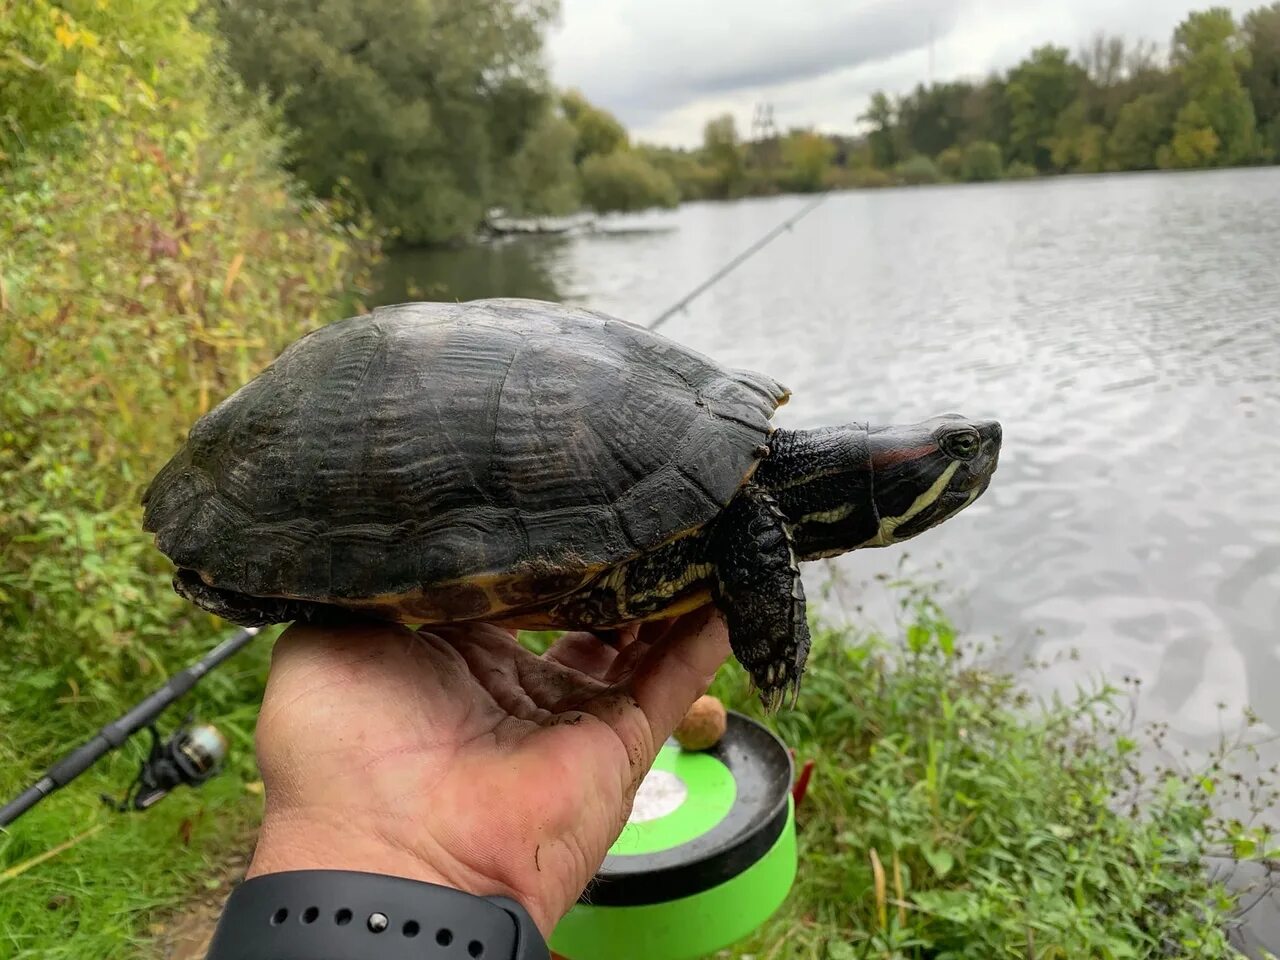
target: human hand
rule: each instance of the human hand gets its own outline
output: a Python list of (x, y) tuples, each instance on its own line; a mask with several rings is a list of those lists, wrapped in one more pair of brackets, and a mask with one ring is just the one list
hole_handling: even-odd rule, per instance
[(729, 654), (727, 631), (713, 607), (677, 619), (624, 631), (615, 649), (588, 633), (567, 633), (541, 658), (522, 648), (508, 630), (482, 623), (412, 630), (388, 623), (335, 627), (293, 626), (277, 642), (257, 732), (258, 755), (266, 790), (266, 811), (249, 876), (299, 869), (348, 869), (426, 880), (481, 895), (509, 895), (527, 909), (545, 937), (573, 904), (625, 824), (636, 790), (664, 742)]

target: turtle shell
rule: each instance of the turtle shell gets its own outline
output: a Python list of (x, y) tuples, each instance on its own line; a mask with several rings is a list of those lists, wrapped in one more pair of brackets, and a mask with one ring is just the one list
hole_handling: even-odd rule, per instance
[(465, 619), (555, 600), (601, 572), (707, 523), (723, 509), (754, 470), (775, 408), (787, 399), (787, 389), (761, 374), (732, 370), (641, 327), (590, 311), (531, 300), (490, 300), (465, 303), (413, 303), (386, 307), (318, 329), (292, 344), (267, 369), (195, 423), (184, 446), (156, 476), (144, 497), (144, 522), (164, 554), (211, 586), (245, 594), (377, 608), (407, 621)]

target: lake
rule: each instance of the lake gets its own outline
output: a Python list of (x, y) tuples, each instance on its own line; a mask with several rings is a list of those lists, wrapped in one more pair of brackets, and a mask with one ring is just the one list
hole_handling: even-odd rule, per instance
[[(907, 421), (951, 410), (1003, 421), (1005, 442), (999, 471), (987, 495), (958, 518), (906, 545), (908, 571), (946, 581), (945, 604), (970, 633), (1001, 636), (1014, 654), (1056, 658), (1076, 649), (1080, 659), (1059, 661), (1041, 682), (1061, 690), (1098, 678), (1140, 678), (1142, 718), (1169, 721), (1176, 740), (1202, 750), (1251, 703), (1269, 729), (1280, 726), (1280, 419), (1280, 169), (1072, 177), (1028, 182), (838, 193), (666, 324), (662, 332), (728, 364), (765, 370), (795, 391), (777, 421), (788, 428), (855, 420)], [(715, 204), (607, 221), (604, 231), (571, 238), (531, 237), (451, 251), (403, 251), (385, 266), (378, 300), (529, 296), (578, 302), (636, 322), (646, 323), (809, 199), (783, 197)], [(905, 548), (857, 553), (835, 563), (837, 590), (821, 607), (829, 616), (886, 618), (892, 605), (872, 576), (896, 571)], [(833, 573), (816, 564), (805, 572), (811, 597)]]

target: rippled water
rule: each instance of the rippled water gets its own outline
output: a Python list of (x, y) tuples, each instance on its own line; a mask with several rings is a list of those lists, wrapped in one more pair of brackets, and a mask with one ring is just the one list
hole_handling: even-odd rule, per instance
[[(1222, 725), (1216, 703), (1252, 704), (1269, 726), (1280, 731), (1280, 422), (1280, 169), (1134, 175), (838, 194), (668, 323), (662, 332), (731, 364), (765, 370), (793, 388), (795, 398), (778, 416), (785, 427), (853, 420), (911, 420), (951, 410), (1002, 419), (1006, 441), (1000, 469), (986, 497), (960, 517), (908, 545), (913, 569), (930, 570), (939, 562), (965, 627), (1013, 640), (1019, 649), (1049, 654), (1077, 648), (1082, 659), (1054, 667), (1052, 681), (1064, 687), (1091, 677), (1136, 676), (1144, 680), (1143, 715), (1169, 720), (1183, 742), (1205, 744)], [(430, 298), (518, 295), (575, 300), (641, 323), (650, 319), (806, 200), (778, 199), (702, 205), (613, 223), (614, 232), (568, 239), (532, 238), (472, 250), (398, 255), (384, 278), (383, 301), (404, 299), (409, 278)], [(901, 548), (847, 556), (838, 568), (854, 582), (896, 567)], [(858, 591), (840, 590), (847, 608)]]

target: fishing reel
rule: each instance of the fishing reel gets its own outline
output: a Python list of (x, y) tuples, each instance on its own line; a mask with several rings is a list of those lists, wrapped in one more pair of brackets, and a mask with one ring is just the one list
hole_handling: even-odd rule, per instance
[(143, 761), (137, 776), (123, 797), (118, 800), (104, 794), (102, 800), (118, 812), (146, 810), (180, 785), (198, 787), (222, 770), (229, 751), (228, 739), (214, 726), (206, 723), (195, 724), (189, 716), (187, 722), (166, 740), (162, 740), (154, 723), (146, 728), (151, 736), (151, 746), (148, 757)]
[(191, 718), (167, 740), (162, 741), (155, 725), (156, 718), (169, 706), (193, 688), (203, 676), (250, 643), (259, 631), (253, 626), (236, 632), (189, 666), (173, 675), (160, 687), (121, 716), (102, 727), (93, 737), (64, 755), (36, 781), (7, 803), (0, 805), (0, 827), (7, 827), (46, 797), (76, 779), (102, 757), (121, 746), (144, 727), (151, 734), (151, 749), (132, 785), (120, 801), (104, 795), (102, 799), (115, 810), (145, 810), (180, 785), (199, 786), (220, 771), (228, 752), (228, 741), (217, 728), (207, 724), (194, 725)]

